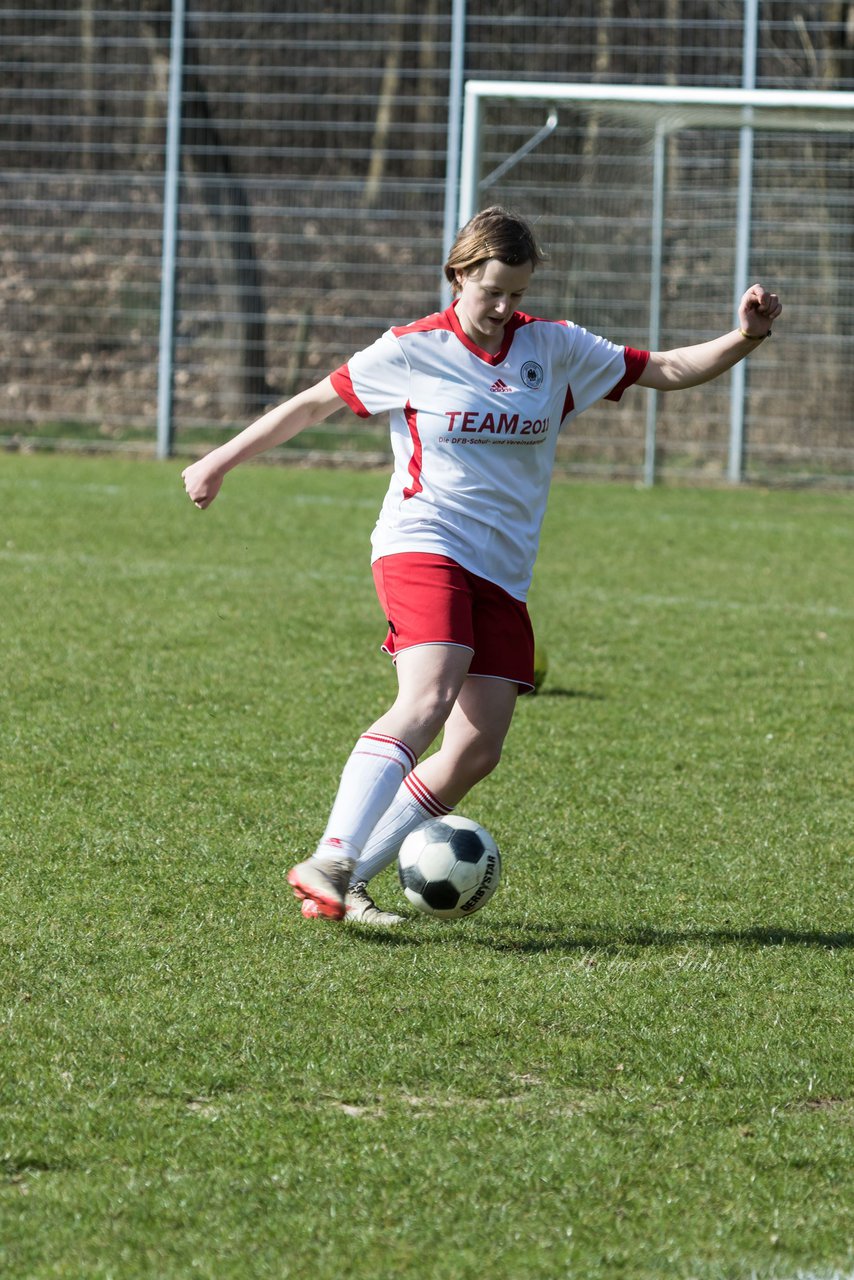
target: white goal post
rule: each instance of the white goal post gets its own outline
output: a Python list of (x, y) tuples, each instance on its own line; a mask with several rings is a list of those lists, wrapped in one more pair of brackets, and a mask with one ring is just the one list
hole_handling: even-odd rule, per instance
[[(481, 194), (558, 128), (560, 104), (586, 106), (647, 123), (653, 139), (652, 208), (648, 348), (659, 349), (666, 193), (666, 138), (679, 130), (702, 127), (733, 129), (740, 131), (739, 176), (734, 234), (733, 310), (749, 281), (750, 261), (753, 131), (774, 130), (841, 133), (854, 131), (854, 93), (786, 90), (688, 88), (657, 85), (608, 85), (576, 83), (473, 80), (466, 82), (459, 181), (458, 226), (464, 225), (481, 205)], [(528, 141), (489, 173), (482, 176), (481, 147), (483, 104), (488, 100), (514, 100), (542, 102), (548, 114), (545, 123)], [(734, 367), (731, 384), (728, 477), (734, 483), (742, 478), (744, 435), (745, 361)], [(644, 465), (644, 481), (651, 485), (655, 478), (657, 394), (648, 392)]]

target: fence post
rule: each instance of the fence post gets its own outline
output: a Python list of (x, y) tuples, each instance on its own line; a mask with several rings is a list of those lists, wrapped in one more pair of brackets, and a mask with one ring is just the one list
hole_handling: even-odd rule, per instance
[[(659, 350), (661, 341), (661, 309), (664, 255), (664, 231), (666, 188), (667, 144), (668, 133), (665, 121), (659, 121), (656, 125), (653, 156), (652, 238), (651, 253), (648, 344), (650, 350)], [(646, 486), (653, 486), (656, 480), (658, 392), (650, 388), (647, 392), (643, 478)]]
[[(451, 53), (447, 139), (447, 151), (443, 233), (443, 263), (447, 260), (457, 232), (458, 198), (460, 175), (460, 157), (462, 110), (464, 87), (466, 44), (466, 0), (453, 0), (451, 38)], [(441, 293), (441, 305), (443, 309), (450, 305), (452, 293), (451, 285), (444, 281)]]
[[(736, 325), (738, 303), (748, 282), (747, 277), (750, 265), (754, 141), (753, 114), (752, 107), (744, 107), (739, 142), (739, 168), (734, 289), (734, 309), (736, 313)], [(747, 377), (746, 361), (741, 360), (732, 370), (730, 393), (730, 432), (728, 462), (728, 478), (731, 483), (739, 483), (743, 479), (745, 446), (744, 442)], [(755, 90), (756, 78), (758, 23), (758, 0), (745, 0), (742, 89), (751, 91)]]
[(184, 52), (185, 0), (173, 0), (167, 109), (167, 124), (164, 181), (164, 196), (157, 406), (157, 441), (156, 456), (161, 459), (171, 456), (173, 443), (173, 398), (177, 240), (180, 181), (181, 108)]

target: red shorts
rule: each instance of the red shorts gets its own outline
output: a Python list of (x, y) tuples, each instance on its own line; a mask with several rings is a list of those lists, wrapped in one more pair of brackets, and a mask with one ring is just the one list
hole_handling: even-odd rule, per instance
[(521, 693), (533, 688), (534, 662), (534, 637), (527, 606), (493, 583), (466, 570), (449, 557), (431, 553), (414, 552), (389, 555), (372, 564), (376, 590), (390, 627), (383, 649), (392, 656), (417, 645), (440, 643), (464, 646), (474, 651), (468, 674), (505, 679), (519, 684)]

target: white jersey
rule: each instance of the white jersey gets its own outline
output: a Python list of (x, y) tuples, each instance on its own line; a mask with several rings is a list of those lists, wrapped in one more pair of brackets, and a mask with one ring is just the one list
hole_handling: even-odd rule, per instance
[(506, 326), (501, 350), (491, 357), (462, 331), (453, 304), (448, 310), (390, 330), (330, 375), (336, 391), (360, 417), (389, 412), (394, 463), (391, 482), (372, 538), (373, 560), (398, 552), (425, 551), (449, 556), (468, 570), (497, 584), (518, 600), (525, 600), (530, 585), (545, 509), (559, 431), (566, 422), (600, 399), (617, 400), (644, 370), (649, 354), (612, 343), (568, 322), (541, 320), (516, 312)]

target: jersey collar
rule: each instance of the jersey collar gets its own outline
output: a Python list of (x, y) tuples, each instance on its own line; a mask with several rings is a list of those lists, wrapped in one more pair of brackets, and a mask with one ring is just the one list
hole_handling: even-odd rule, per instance
[(478, 358), (491, 365), (498, 365), (504, 361), (509, 351), (516, 331), (528, 322), (528, 317), (519, 312), (514, 312), (505, 326), (501, 347), (494, 355), (487, 352), (480, 347), (464, 332), (456, 314), (457, 300), (454, 300), (445, 313), (450, 328), (464, 347)]

